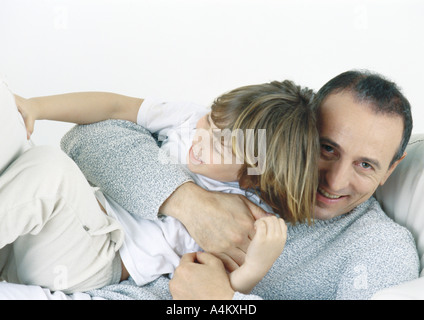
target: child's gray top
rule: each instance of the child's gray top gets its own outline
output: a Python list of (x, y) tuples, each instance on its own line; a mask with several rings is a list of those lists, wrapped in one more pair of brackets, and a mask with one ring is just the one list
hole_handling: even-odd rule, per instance
[[(414, 240), (408, 230), (398, 225), (386, 216), (375, 199), (371, 198), (347, 214), (325, 221), (317, 221), (311, 226), (304, 224), (288, 227), (288, 238), (284, 251), (266, 276), (254, 289), (251, 295), (245, 296), (236, 292), (235, 299), (254, 299), (260, 297), (264, 299), (369, 299), (377, 290), (417, 278), (419, 271), (419, 260)], [(180, 165), (164, 164), (158, 160), (158, 149), (156, 141), (147, 130), (133, 123), (119, 120), (109, 120), (95, 124), (75, 127), (62, 139), (62, 148), (79, 166), (90, 182), (95, 185), (132, 213), (151, 219), (156, 219), (158, 210), (162, 203), (180, 184), (191, 180), (189, 175)], [(163, 276), (144, 287), (137, 287), (131, 279), (121, 283), (90, 292), (91, 295), (112, 299), (170, 299), (167, 276)]]

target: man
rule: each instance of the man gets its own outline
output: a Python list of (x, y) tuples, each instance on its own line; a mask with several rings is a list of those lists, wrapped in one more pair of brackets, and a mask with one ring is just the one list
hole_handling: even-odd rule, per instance
[[(316, 99), (320, 137), (322, 147), (319, 165), (320, 175), (320, 182), (317, 194), (315, 214), (318, 224), (327, 221), (331, 222), (333, 229), (360, 211), (365, 211), (354, 223), (345, 226), (346, 230), (338, 230), (328, 242), (322, 244), (326, 246), (324, 250), (316, 250), (314, 259), (324, 259), (326, 255), (331, 258), (333, 250), (349, 250), (349, 241), (358, 240), (353, 231), (374, 245), (367, 246), (354, 245), (351, 254), (359, 254), (353, 259), (345, 258), (345, 264), (340, 264), (339, 272), (334, 272), (338, 262), (333, 260), (326, 265), (310, 260), (310, 264), (326, 268), (306, 276), (302, 276), (306, 290), (290, 287), (298, 294), (297, 298), (319, 298), (311, 292), (319, 292), (322, 298), (368, 298), (379, 289), (417, 277), (419, 266), (414, 249), (413, 241), (407, 233), (399, 239), (394, 233), (404, 232), (393, 227), (393, 222), (386, 220), (381, 210), (371, 197), (378, 186), (383, 184), (406, 154), (404, 152), (412, 130), (412, 121), (409, 104), (394, 84), (377, 75), (366, 72), (346, 72), (329, 81), (317, 94)], [(171, 294), (177, 299), (213, 299), (234, 297), (234, 292), (228, 284), (223, 266), (214, 256), (206, 253), (185, 255), (170, 284)], [(317, 278), (320, 272), (331, 274), (334, 278), (327, 277), (326, 281), (336, 281), (335, 291), (331, 294), (318, 290), (307, 279), (320, 283), (323, 279)], [(271, 273), (280, 272), (286, 281), (280, 288), (284, 290), (296, 281), (284, 275), (293, 270), (289, 265), (277, 262), (275, 266), (282, 269)], [(290, 238), (296, 236), (293, 228), (288, 230), (288, 242), (282, 256), (291, 257)], [(308, 267), (301, 264), (297, 267), (297, 272), (307, 271)], [(377, 270), (374, 274), (374, 268), (381, 268), (379, 276)], [(378, 236), (385, 231), (387, 236)], [(374, 216), (367, 220), (367, 215)], [(278, 293), (271, 296), (278, 297)], [(352, 285), (349, 289), (349, 280)]]

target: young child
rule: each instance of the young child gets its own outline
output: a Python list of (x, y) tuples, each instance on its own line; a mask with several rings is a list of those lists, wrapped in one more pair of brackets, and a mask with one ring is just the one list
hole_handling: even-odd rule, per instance
[[(186, 165), (196, 183), (210, 190), (243, 194), (267, 211), (278, 214), (257, 220), (255, 224), (256, 233), (247, 251), (244, 264), (229, 275), (234, 290), (247, 293), (262, 279), (282, 252), (286, 239), (286, 227), (284, 220), (291, 223), (306, 222), (311, 223), (312, 210), (318, 181), (317, 164), (319, 153), (319, 144), (314, 115), (308, 106), (313, 96), (312, 90), (303, 89), (289, 81), (275, 82), (238, 88), (217, 98), (209, 110), (189, 103), (170, 103), (158, 100), (133, 98), (109, 93), (76, 93), (28, 99), (15, 96), (18, 107), (25, 121), (29, 137), (33, 130), (34, 120), (47, 119), (85, 124), (113, 118), (136, 122), (155, 134), (162, 143), (161, 148), (174, 161)], [(108, 197), (98, 192), (97, 197), (108, 214), (116, 218), (124, 227), (126, 237), (120, 253), (123, 264), (123, 280), (130, 275), (138, 285), (143, 285), (163, 274), (172, 274), (183, 254), (201, 250), (178, 220), (168, 217), (155, 221), (134, 217)]]

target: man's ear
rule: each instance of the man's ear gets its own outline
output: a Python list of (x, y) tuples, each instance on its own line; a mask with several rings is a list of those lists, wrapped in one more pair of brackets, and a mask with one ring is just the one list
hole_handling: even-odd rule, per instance
[(404, 152), (401, 158), (394, 162), (389, 169), (385, 175), (380, 183), (380, 186), (384, 185), (384, 184), (387, 180), (389, 177), (393, 172), (400, 162), (406, 157), (407, 153), (405, 152)]

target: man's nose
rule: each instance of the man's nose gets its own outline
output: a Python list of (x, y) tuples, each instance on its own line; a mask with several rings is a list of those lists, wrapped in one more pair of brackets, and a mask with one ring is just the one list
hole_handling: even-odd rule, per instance
[(342, 191), (348, 187), (351, 174), (351, 166), (347, 162), (339, 160), (340, 161), (331, 162), (327, 163), (324, 168), (320, 170), (321, 172), (321, 179), (325, 180), (326, 187), (329, 189), (328, 191), (336, 193)]

